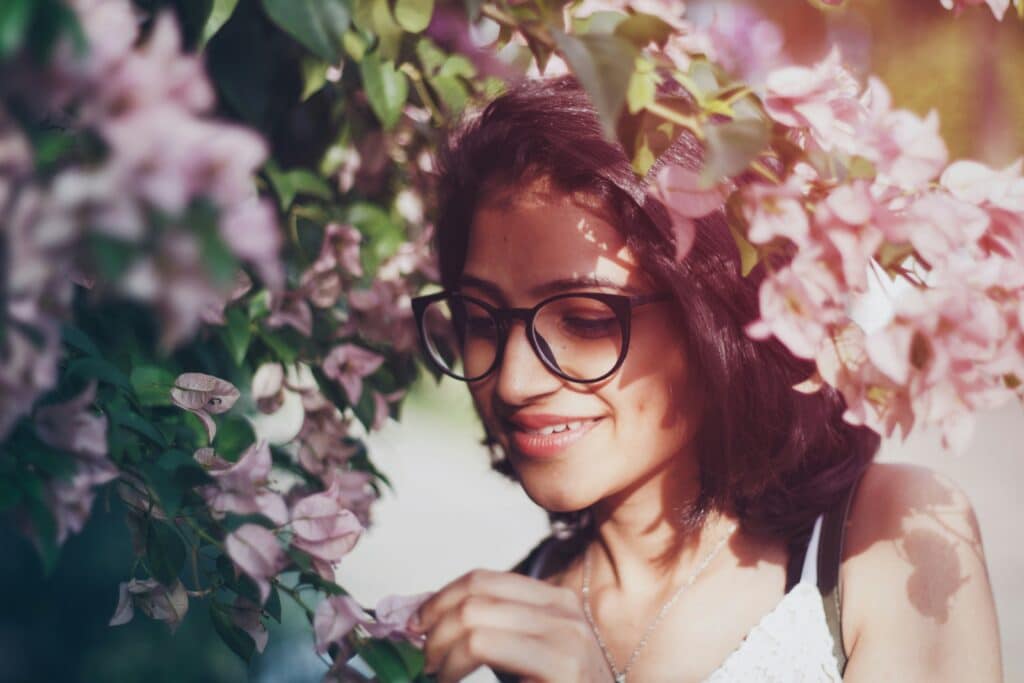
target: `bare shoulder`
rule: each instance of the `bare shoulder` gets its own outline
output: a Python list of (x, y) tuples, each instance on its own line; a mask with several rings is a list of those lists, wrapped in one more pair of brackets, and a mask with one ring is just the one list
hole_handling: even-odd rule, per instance
[(962, 680), (1001, 681), (998, 629), (979, 525), (969, 498), (953, 481), (927, 468), (912, 465), (874, 463), (865, 473), (852, 502), (846, 535), (841, 580), (844, 639), (849, 658), (846, 680)]

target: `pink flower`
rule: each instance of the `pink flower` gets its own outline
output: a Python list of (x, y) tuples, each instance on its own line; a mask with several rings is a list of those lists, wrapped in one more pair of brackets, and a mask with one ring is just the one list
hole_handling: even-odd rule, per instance
[(63, 544), (71, 534), (81, 532), (91, 513), (91, 508), (95, 498), (97, 487), (118, 478), (120, 472), (115, 465), (105, 458), (99, 460), (79, 462), (73, 475), (68, 479), (54, 479), (47, 483), (47, 502), (57, 526), (56, 541), (58, 545)]
[(351, 596), (332, 596), (319, 604), (314, 617), (314, 628), (317, 652), (325, 653), (330, 645), (341, 641), (358, 625), (362, 625), (375, 638), (387, 638), (393, 640), (407, 640), (416, 644), (422, 644), (426, 636), (415, 634), (408, 629), (408, 622), (423, 603), (432, 596), (432, 592), (409, 596), (391, 595), (383, 598), (378, 602), (375, 610), (376, 618), (371, 617)]
[(369, 621), (370, 617), (351, 596), (331, 596), (320, 603), (315, 612), (313, 625), (317, 652), (322, 654), (326, 652), (331, 644), (341, 641), (356, 625)]
[(265, 320), (267, 327), (276, 328), (286, 325), (290, 326), (304, 336), (308, 337), (312, 336), (313, 320), (312, 311), (305, 299), (303, 291), (289, 291), (278, 293), (272, 291), (267, 294), (271, 313)]
[(798, 245), (802, 245), (806, 243), (810, 228), (808, 217), (803, 205), (802, 191), (791, 182), (781, 186), (758, 183), (753, 184), (743, 189), (743, 211), (749, 226), (748, 239), (755, 244), (766, 244), (779, 237), (787, 239)]
[(676, 239), (676, 259), (681, 261), (691, 249), (695, 235), (694, 219), (703, 217), (721, 208), (731, 191), (731, 183), (723, 183), (707, 188), (701, 186), (699, 172), (679, 166), (666, 166), (659, 170), (655, 182), (656, 195), (668, 210), (671, 216)]
[(212, 443), (216, 433), (216, 425), (211, 415), (227, 412), (239, 398), (240, 392), (231, 383), (213, 376), (201, 373), (183, 373), (176, 378), (175, 385), (170, 392), (173, 404), (198, 416), (206, 427), (209, 439)]
[(305, 497), (296, 503), (292, 510), (292, 527), (293, 531), (292, 546), (308, 553), (313, 560), (316, 571), (327, 580), (334, 580), (333, 565), (340, 561), (355, 545), (364, 529), (352, 511), (342, 507), (337, 482), (326, 491)]
[(349, 292), (349, 303), (351, 307), (351, 317), (342, 331), (343, 334), (360, 334), (368, 340), (385, 344), (399, 353), (415, 348), (417, 335), (411, 305), (411, 296), (407, 283), (400, 279), (385, 280), (378, 278), (372, 284), (370, 289), (354, 289)]
[(257, 404), (258, 409), (265, 414), (273, 414), (280, 408), (284, 400), (284, 369), (280, 363), (265, 363), (259, 366), (253, 376), (251, 386), (252, 395)]
[(396, 595), (390, 595), (383, 598), (378, 602), (375, 608), (375, 622), (365, 626), (373, 638), (387, 638), (393, 640), (409, 640), (415, 642), (425, 640), (425, 635), (418, 635), (409, 630), (409, 621), (423, 603), (427, 601), (434, 593), (428, 592), (410, 596)]
[(238, 596), (233, 605), (227, 609), (233, 623), (247, 633), (253, 639), (257, 653), (263, 653), (269, 638), (269, 634), (261, 619), (262, 610), (259, 606), (242, 596)]
[[(264, 284), (272, 291), (278, 291), (283, 287), (284, 275), (279, 255), (282, 244), (282, 239), (278, 225), (276, 211), (269, 201), (250, 198), (235, 203), (222, 219), (220, 233), (226, 244), (235, 256), (248, 263), (252, 264)], [(239, 177), (248, 179), (248, 175), (243, 175), (240, 171)], [(245, 190), (230, 190), (239, 193)]]
[(180, 581), (175, 581), (174, 585), (169, 588), (152, 579), (139, 580), (134, 579), (119, 584), (119, 598), (115, 612), (109, 622), (110, 626), (121, 625), (132, 620), (136, 606), (152, 619), (166, 622), (173, 633), (184, 618), (188, 609), (188, 597), (184, 587)]
[(35, 416), (36, 432), (41, 440), (52, 447), (71, 452), (87, 460), (97, 462), (106, 460), (107, 450), (107, 416), (93, 413), (90, 409), (96, 397), (97, 383), (93, 379), (81, 393), (65, 402), (46, 406), (37, 409)]
[(793, 354), (803, 358), (814, 358), (827, 335), (829, 326), (842, 320), (846, 316), (842, 306), (837, 300), (836, 294), (841, 288), (834, 275), (812, 255), (801, 253), (796, 261), (768, 277), (762, 282), (759, 293), (760, 318), (747, 326), (746, 331), (753, 338), (762, 340), (775, 335)]
[(363, 273), (360, 258), (361, 235), (358, 230), (348, 225), (333, 223), (326, 227), (323, 240), (318, 258), (302, 276), (302, 289), (306, 292), (311, 303), (318, 308), (328, 308), (334, 306), (342, 292), (345, 277), (360, 277)]
[(337, 499), (340, 505), (345, 508), (352, 511), (364, 528), (368, 528), (370, 524), (370, 513), (372, 504), (377, 500), (377, 493), (371, 484), (374, 476), (367, 472), (355, 470), (342, 469), (335, 467), (324, 472), (320, 480), (329, 487), (338, 487)]
[(359, 448), (345, 441), (348, 434), (348, 425), (340, 416), (336, 407), (325, 399), (317, 391), (304, 393), (302, 398), (305, 411), (304, 421), (297, 437), (299, 443), (298, 456), (301, 466), (310, 473), (319, 476), (334, 467), (342, 467)]
[(244, 524), (225, 538), (225, 545), (228, 555), (238, 568), (257, 584), (260, 594), (260, 604), (265, 604), (270, 590), (270, 581), (287, 566), (287, 558), (274, 533), (257, 524)]
[(339, 383), (342, 387), (352, 405), (357, 404), (362, 394), (363, 378), (375, 372), (384, 362), (384, 357), (355, 344), (348, 343), (333, 347), (322, 363), (323, 370), (327, 377)]
[(251, 290), (253, 283), (246, 271), (240, 269), (236, 274), (233, 280), (233, 288), (224, 299), (209, 306), (201, 312), (200, 317), (203, 323), (210, 325), (222, 325), (226, 324), (224, 316), (225, 308), (240, 299)]
[(215, 518), (221, 518), (228, 512), (239, 514), (263, 514), (279, 526), (288, 522), (287, 507), (281, 495), (266, 488), (267, 481), (272, 465), (272, 459), (267, 441), (261, 440), (245, 450), (236, 463), (231, 463), (215, 455), (211, 449), (200, 449), (194, 456), (217, 482), (216, 486), (203, 487), (202, 494)]
[(947, 148), (939, 132), (939, 122), (937, 114), (931, 110), (924, 120), (908, 110), (892, 110), (890, 94), (883, 82), (872, 76), (862, 99), (868, 111), (861, 136), (866, 141), (860, 154), (874, 161), (881, 181), (905, 188), (915, 189), (934, 179), (942, 170), (948, 158)]
[(856, 138), (857, 129), (863, 115), (863, 108), (857, 97), (859, 88), (855, 79), (842, 65), (838, 50), (834, 49), (826, 59), (811, 68), (796, 66), (785, 67), (772, 72), (767, 76), (764, 103), (767, 111), (772, 118), (787, 126), (798, 128), (808, 128), (813, 139), (825, 151), (839, 150), (856, 154), (858, 142)]

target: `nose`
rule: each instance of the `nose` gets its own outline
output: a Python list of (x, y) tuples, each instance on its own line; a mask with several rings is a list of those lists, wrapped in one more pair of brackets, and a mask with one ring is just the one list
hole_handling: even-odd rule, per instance
[(527, 337), (526, 325), (519, 321), (511, 323), (500, 364), (496, 371), (497, 376), (496, 391), (501, 401), (509, 405), (522, 405), (539, 396), (550, 394), (561, 386), (562, 380), (548, 369), (535, 352)]

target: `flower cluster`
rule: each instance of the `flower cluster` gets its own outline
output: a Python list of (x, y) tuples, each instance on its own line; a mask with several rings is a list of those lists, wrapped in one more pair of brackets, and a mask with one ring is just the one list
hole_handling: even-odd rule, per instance
[[(841, 390), (850, 406), (845, 418), (887, 435), (899, 426), (904, 434), (917, 422), (941, 426), (945, 443), (962, 452), (970, 438), (973, 415), (1021, 396), (1019, 388), (1024, 369), (1024, 259), (1024, 185), (1020, 162), (1000, 172), (966, 160), (946, 165), (947, 155), (934, 112), (922, 119), (908, 111), (893, 109), (886, 86), (874, 78), (862, 93), (835, 53), (814, 68), (789, 67), (768, 75), (765, 108), (773, 119), (790, 128), (790, 137), (809, 154), (782, 183), (754, 183), (741, 190), (742, 213), (747, 225), (746, 237), (767, 256), (796, 247), (791, 259), (770, 272), (760, 291), (760, 318), (747, 329), (754, 338), (778, 337), (795, 355), (817, 360), (821, 377)], [(893, 294), (894, 315), (882, 328), (858, 335), (847, 330), (851, 306), (872, 287), (872, 276), (905, 283), (907, 291)], [(823, 152), (830, 153), (828, 165), (812, 162)]]

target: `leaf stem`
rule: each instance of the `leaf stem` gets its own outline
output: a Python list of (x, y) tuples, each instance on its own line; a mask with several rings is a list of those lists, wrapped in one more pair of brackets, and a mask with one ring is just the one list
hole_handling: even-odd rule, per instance
[(645, 109), (651, 113), (665, 120), (678, 125), (692, 132), (698, 140), (704, 141), (705, 137), (699, 121), (696, 117), (684, 115), (662, 104), (655, 101), (646, 105)]

